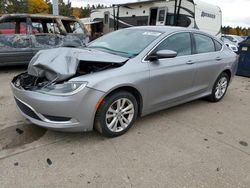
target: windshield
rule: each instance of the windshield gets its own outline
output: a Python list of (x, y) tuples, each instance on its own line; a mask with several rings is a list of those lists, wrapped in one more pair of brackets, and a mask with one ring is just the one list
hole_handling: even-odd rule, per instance
[(244, 39), (240, 36), (235, 36), (236, 39), (240, 42), (242, 42)]
[(235, 43), (234, 43), (227, 38), (222, 37), (223, 42), (226, 43), (233, 45), (235, 45)]
[(143, 50), (151, 43), (163, 33), (156, 31), (151, 31), (140, 29), (123, 29), (106, 35), (94, 41), (87, 46), (90, 48), (98, 48), (98, 50), (102, 50), (111, 53), (127, 57), (133, 57), (137, 55)]
[(231, 42), (236, 43), (240, 42), (244, 40), (242, 37), (234, 35), (235, 36), (226, 35), (222, 37), (229, 39)]

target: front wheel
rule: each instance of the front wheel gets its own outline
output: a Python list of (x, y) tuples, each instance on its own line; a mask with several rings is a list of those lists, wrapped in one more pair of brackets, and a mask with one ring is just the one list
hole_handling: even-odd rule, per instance
[(224, 73), (222, 73), (217, 79), (213, 87), (213, 90), (211, 94), (208, 98), (209, 101), (213, 102), (217, 102), (221, 100), (222, 100), (226, 93), (228, 88), (229, 82), (229, 78), (228, 74)]
[(130, 93), (125, 91), (121, 91), (106, 97), (98, 109), (96, 114), (95, 121), (95, 129), (103, 135), (109, 137), (114, 137), (119, 136), (127, 132), (130, 127), (132, 126), (135, 121), (137, 117), (138, 111), (138, 104), (135, 97)]

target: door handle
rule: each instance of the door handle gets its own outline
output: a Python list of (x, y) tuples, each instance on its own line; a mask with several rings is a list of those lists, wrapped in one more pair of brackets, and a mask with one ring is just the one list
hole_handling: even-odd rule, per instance
[(220, 57), (218, 57), (214, 60), (219, 61), (223, 59)]
[(192, 60), (190, 60), (185, 63), (189, 65), (195, 64), (194, 63), (194, 61)]

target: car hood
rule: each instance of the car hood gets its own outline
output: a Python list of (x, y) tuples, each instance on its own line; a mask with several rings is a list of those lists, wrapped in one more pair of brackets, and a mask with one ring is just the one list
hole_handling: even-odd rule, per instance
[(74, 76), (80, 63), (88, 62), (89, 63), (94, 62), (92, 63), (122, 64), (126, 62), (128, 58), (123, 57), (104, 52), (94, 49), (85, 48), (81, 49), (77, 48), (72, 48), (63, 47), (59, 48), (52, 49), (39, 51), (32, 59), (29, 64), (28, 69), (28, 74), (33, 76), (40, 77), (44, 77), (48, 80), (58, 82), (66, 80)]

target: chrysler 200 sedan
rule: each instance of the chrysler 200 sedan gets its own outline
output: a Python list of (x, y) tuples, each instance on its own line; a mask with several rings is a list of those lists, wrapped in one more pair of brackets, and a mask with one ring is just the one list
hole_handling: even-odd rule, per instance
[(219, 102), (224, 96), (237, 68), (237, 55), (219, 40), (205, 33), (195, 30), (183, 28), (162, 26), (149, 26), (145, 27), (137, 27), (120, 30), (106, 35), (92, 42), (85, 49), (69, 48), (60, 48), (39, 51), (30, 62), (27, 73), (23, 73), (15, 77), (11, 84), (17, 106), (23, 116), (39, 126), (62, 131), (89, 131), (94, 128), (106, 137), (114, 137), (124, 134), (134, 123), (138, 116), (142, 116), (183, 103), (204, 97), (213, 102)]

